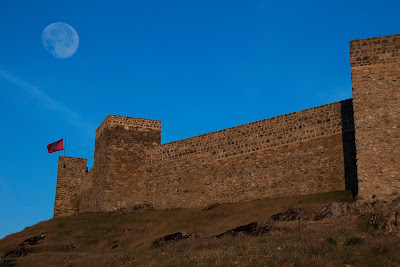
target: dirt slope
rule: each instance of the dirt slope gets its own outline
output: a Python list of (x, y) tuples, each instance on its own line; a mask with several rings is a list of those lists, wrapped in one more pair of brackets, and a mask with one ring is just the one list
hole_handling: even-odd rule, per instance
[[(3, 266), (89, 266), (228, 266), (232, 265), (251, 266), (400, 266), (400, 251), (399, 238), (392, 233), (386, 233), (375, 229), (370, 225), (371, 215), (363, 211), (372, 209), (371, 204), (361, 208), (352, 203), (352, 197), (346, 192), (333, 192), (321, 194), (284, 198), (268, 199), (232, 204), (222, 204), (210, 210), (190, 209), (146, 210), (129, 214), (103, 213), (95, 213), (56, 218), (48, 221), (41, 222), (22, 231), (8, 236), (0, 241), (0, 260)], [(239, 226), (247, 225), (252, 222), (258, 222), (257, 230), (266, 225), (268, 230), (244, 233), (218, 235)], [(338, 203), (335, 207), (342, 210), (337, 216), (322, 219), (316, 215), (323, 205), (332, 202)], [(159, 242), (161, 237), (178, 232), (182, 233), (173, 237), (184, 237), (179, 241)], [(319, 213), (326, 217), (330, 217), (329, 213)]]

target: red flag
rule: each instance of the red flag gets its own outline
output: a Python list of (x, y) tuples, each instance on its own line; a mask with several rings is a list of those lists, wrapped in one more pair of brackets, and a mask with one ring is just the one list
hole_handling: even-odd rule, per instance
[(56, 151), (64, 150), (63, 141), (63, 139), (62, 139), (60, 140), (59, 140), (55, 142), (48, 144), (47, 147), (49, 153), (58, 152)]

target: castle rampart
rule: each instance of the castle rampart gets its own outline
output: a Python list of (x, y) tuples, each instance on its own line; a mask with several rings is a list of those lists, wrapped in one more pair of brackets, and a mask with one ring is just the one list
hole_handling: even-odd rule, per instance
[[(343, 101), (288, 114), (190, 138), (155, 147), (147, 151), (147, 163), (145, 176), (146, 192), (144, 199), (158, 208), (183, 207), (202, 207), (213, 202), (235, 202), (270, 197), (306, 194), (336, 190), (345, 190), (346, 181), (343, 136), (346, 132), (354, 136), (350, 99)], [(356, 156), (351, 151), (348, 156)], [(354, 176), (346, 178), (354, 180)]]
[(400, 34), (360, 40), (350, 41), (350, 56), (353, 91), (358, 173), (359, 187), (359, 199), (369, 200), (376, 198), (389, 200), (400, 192), (400, 167), (399, 162), (400, 152)]
[(67, 215), (71, 215), (77, 213), (79, 210), (79, 201), (81, 194), (81, 186), (82, 178), (85, 176), (87, 168), (87, 159), (61, 156), (59, 157), (58, 168), (57, 181), (55, 201), (54, 208), (54, 216)]
[(141, 200), (140, 190), (143, 179), (143, 175), (145, 163), (145, 150), (161, 144), (161, 121), (109, 115), (96, 131), (93, 179), (92, 187), (89, 190), (89, 195), (91, 190), (96, 194), (94, 207), (89, 205), (90, 210), (95, 210), (110, 211), (133, 205)]
[[(132, 127), (119, 121), (133, 121), (134, 118), (108, 116), (96, 133), (95, 164), (82, 185), (82, 193), (79, 211), (108, 211), (127, 208), (139, 203), (148, 203), (157, 208), (188, 207), (201, 207), (213, 202), (233, 202), (260, 198), (311, 193), (345, 189), (347, 182), (351, 186), (353, 177), (345, 174), (345, 153), (354, 158), (355, 154), (346, 152), (343, 143), (344, 135), (354, 136), (354, 131), (351, 99), (338, 102), (251, 123), (161, 145), (159, 143), (159, 127)], [(147, 132), (153, 141), (146, 144), (140, 143), (146, 139)], [(110, 117), (118, 121), (110, 123)]]
[[(148, 203), (157, 208), (202, 207), (214, 202), (234, 202), (272, 197), (308, 194), (336, 190), (351, 190), (358, 199), (389, 199), (400, 191), (400, 168), (396, 161), (400, 156), (399, 108), (400, 68), (399, 63), (400, 35), (360, 40), (350, 42), (353, 98), (201, 135), (161, 145), (161, 121), (109, 115), (96, 131), (94, 166), (89, 172), (80, 176), (84, 161), (78, 158), (67, 176), (60, 166), (68, 158), (60, 157), (56, 197), (55, 216), (66, 215), (77, 212), (110, 211), (129, 209), (138, 204)], [(64, 181), (66, 177), (77, 177), (71, 185)]]
[[(351, 105), (351, 100), (342, 101), (283, 115), (213, 132), (157, 146), (147, 151), (147, 164), (151, 165), (170, 160), (178, 159), (196, 154), (207, 153), (211, 153), (215, 159), (220, 159), (228, 157), (270, 148), (278, 147), (334, 134), (342, 134), (342, 107), (341, 103)], [(354, 126), (351, 124), (352, 114), (349, 113), (344, 122), (343, 132), (354, 131)]]

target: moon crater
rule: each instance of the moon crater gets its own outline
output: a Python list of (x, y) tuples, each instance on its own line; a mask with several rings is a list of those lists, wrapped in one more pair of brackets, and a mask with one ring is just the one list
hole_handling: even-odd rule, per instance
[(75, 53), (78, 48), (79, 44), (79, 37), (77, 33), (73, 27), (65, 23), (61, 22), (57, 22), (49, 25), (45, 28), (42, 34), (42, 42), (44, 47), (46, 51), (52, 54), (55, 58), (62, 59), (69, 58)]

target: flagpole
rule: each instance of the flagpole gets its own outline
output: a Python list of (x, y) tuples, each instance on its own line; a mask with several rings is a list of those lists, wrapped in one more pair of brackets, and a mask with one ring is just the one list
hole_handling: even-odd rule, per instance
[(65, 142), (64, 149), (64, 156), (65, 158), (66, 145), (66, 137), (64, 137)]

